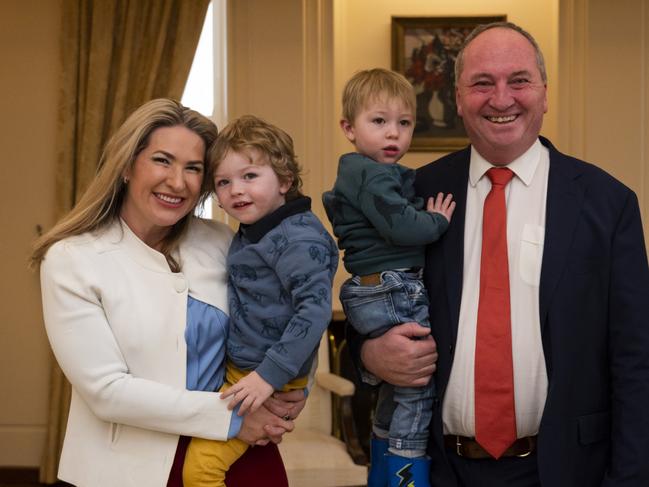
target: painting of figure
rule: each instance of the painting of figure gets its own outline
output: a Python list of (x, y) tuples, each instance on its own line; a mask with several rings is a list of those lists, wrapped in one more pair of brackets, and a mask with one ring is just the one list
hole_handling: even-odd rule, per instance
[(455, 99), (455, 81), (454, 70), (455, 60), (464, 40), (476, 25), (507, 19), (504, 15), (487, 17), (454, 17), (450, 18), (428, 17), (392, 17), (392, 69), (401, 73), (413, 84), (417, 101), (416, 120), (411, 149), (417, 151), (450, 151), (466, 145), (468, 141), (461, 118), (457, 114)]

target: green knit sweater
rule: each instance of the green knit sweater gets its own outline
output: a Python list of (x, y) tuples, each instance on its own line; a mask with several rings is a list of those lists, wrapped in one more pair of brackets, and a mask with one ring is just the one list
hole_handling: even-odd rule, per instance
[(323, 202), (338, 242), (338, 247), (344, 251), (344, 266), (352, 275), (365, 275), (386, 270), (424, 266), (424, 246), (437, 240), (448, 227), (448, 221), (442, 214), (425, 212), (423, 199), (415, 196), (414, 187), (414, 171), (398, 164), (379, 163), (358, 153), (351, 153), (340, 157), (337, 179), (332, 190), (323, 194)]

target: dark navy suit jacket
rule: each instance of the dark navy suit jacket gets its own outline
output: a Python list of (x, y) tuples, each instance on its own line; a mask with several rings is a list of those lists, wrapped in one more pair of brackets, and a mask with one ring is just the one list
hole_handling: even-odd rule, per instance
[[(632, 191), (598, 168), (558, 152), (548, 140), (540, 139), (550, 152), (545, 237), (539, 294), (541, 332), (549, 383), (538, 439), (538, 460), (540, 479), (544, 487), (649, 486), (649, 271), (637, 198)], [(433, 462), (431, 476), (434, 487), (455, 486), (442, 443), (441, 401), (448, 383), (456, 341), (462, 284), (464, 224), (470, 151), (468, 147), (417, 170), (416, 192), (423, 197), (452, 192), (457, 205), (449, 230), (441, 240), (428, 247), (424, 279), (430, 295), (432, 333), (437, 343), (439, 356), (435, 378), (440, 401), (434, 411), (429, 449)]]

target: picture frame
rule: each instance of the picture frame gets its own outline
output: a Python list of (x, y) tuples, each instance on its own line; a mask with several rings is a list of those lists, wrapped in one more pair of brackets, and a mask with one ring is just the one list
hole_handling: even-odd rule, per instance
[(490, 16), (452, 17), (392, 17), (392, 69), (402, 74), (414, 85), (417, 101), (414, 131), (410, 151), (434, 151), (441, 152), (457, 150), (469, 144), (468, 138), (461, 119), (457, 114), (455, 99), (455, 85), (454, 66), (456, 57), (467, 36), (477, 25), (506, 20), (506, 15)]

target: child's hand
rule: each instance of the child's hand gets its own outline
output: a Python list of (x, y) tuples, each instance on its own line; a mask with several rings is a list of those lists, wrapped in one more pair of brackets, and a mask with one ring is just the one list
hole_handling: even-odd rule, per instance
[(426, 211), (433, 213), (441, 213), (450, 223), (451, 218), (456, 206), (456, 202), (452, 201), (453, 196), (450, 193), (445, 196), (440, 191), (435, 198), (431, 197), (428, 199), (427, 204)]
[(222, 393), (222, 398), (234, 396), (232, 401), (227, 405), (231, 411), (235, 406), (242, 402), (237, 415), (241, 416), (249, 410), (254, 413), (274, 392), (273, 387), (264, 380), (257, 373), (253, 371)]

